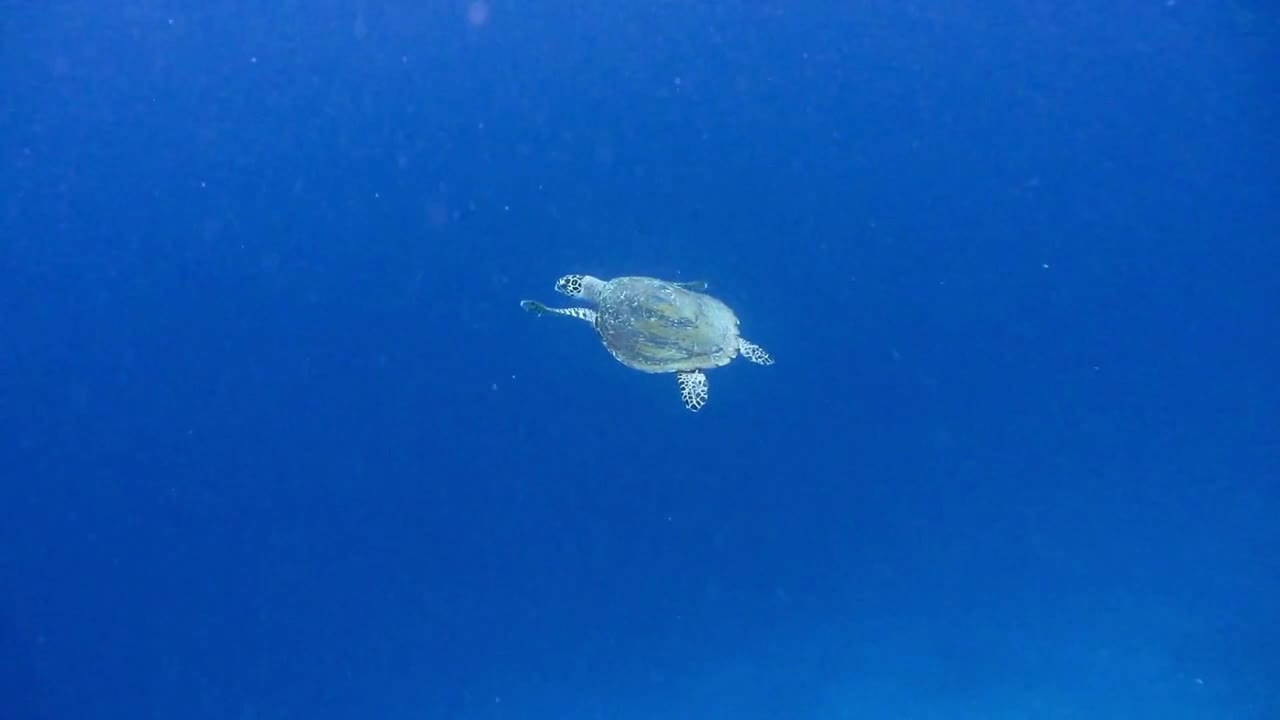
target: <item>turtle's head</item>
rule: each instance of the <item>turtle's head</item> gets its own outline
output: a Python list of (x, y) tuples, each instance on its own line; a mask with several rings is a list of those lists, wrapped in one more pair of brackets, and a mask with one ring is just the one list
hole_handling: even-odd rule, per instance
[(556, 291), (571, 297), (585, 299), (591, 301), (595, 300), (597, 293), (603, 282), (598, 279), (588, 275), (576, 274), (570, 274), (559, 278), (555, 285)]

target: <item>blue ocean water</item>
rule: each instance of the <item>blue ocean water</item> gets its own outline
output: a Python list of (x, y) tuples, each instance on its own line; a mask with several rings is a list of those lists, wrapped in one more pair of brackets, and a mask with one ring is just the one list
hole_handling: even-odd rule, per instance
[[(281, 3), (70, 0), (0, 6), (0, 719), (729, 719), (1280, 718), (1280, 465), (1276, 267), (1280, 259), (1280, 16), (1272, 4), (1239, 0), (1007, 2), (517, 2), (506, 0), (320, 0)], [(671, 377), (633, 372), (611, 359), (586, 324), (523, 313), (520, 299), (570, 304), (551, 287), (566, 272), (707, 281), (778, 364), (735, 363), (709, 372), (710, 404), (689, 414)]]

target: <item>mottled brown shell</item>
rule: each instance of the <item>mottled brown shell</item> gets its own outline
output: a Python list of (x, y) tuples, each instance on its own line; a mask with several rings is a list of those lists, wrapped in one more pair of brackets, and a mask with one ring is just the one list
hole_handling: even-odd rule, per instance
[(729, 363), (739, 353), (739, 320), (733, 311), (718, 299), (673, 283), (646, 277), (622, 277), (609, 280), (599, 292), (594, 324), (605, 346), (617, 360), (631, 368), (652, 373), (666, 373), (718, 367)]

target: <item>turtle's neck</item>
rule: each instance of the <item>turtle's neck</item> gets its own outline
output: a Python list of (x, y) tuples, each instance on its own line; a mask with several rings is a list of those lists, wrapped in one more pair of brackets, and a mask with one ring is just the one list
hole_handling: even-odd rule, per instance
[(581, 291), (583, 299), (593, 303), (597, 302), (599, 297), (600, 292), (606, 282), (589, 274), (582, 277), (582, 289)]

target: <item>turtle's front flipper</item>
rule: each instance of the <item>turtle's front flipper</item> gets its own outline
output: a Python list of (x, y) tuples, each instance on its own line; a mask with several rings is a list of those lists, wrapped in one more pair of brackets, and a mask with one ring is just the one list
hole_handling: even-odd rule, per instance
[(739, 338), (739, 351), (742, 356), (755, 363), (763, 365), (771, 365), (775, 363), (770, 355), (761, 347), (744, 339)]
[(683, 403), (690, 411), (697, 412), (706, 404), (708, 397), (708, 384), (706, 376), (703, 372), (696, 370), (676, 373)]
[(702, 292), (708, 289), (708, 283), (705, 281), (700, 280), (696, 281), (678, 282), (671, 283), (683, 289), (698, 292)]
[(555, 314), (579, 319), (593, 324), (595, 320), (595, 311), (588, 308), (552, 308), (545, 305), (540, 302), (532, 300), (521, 300), (520, 306), (527, 311), (540, 315), (547, 314)]

